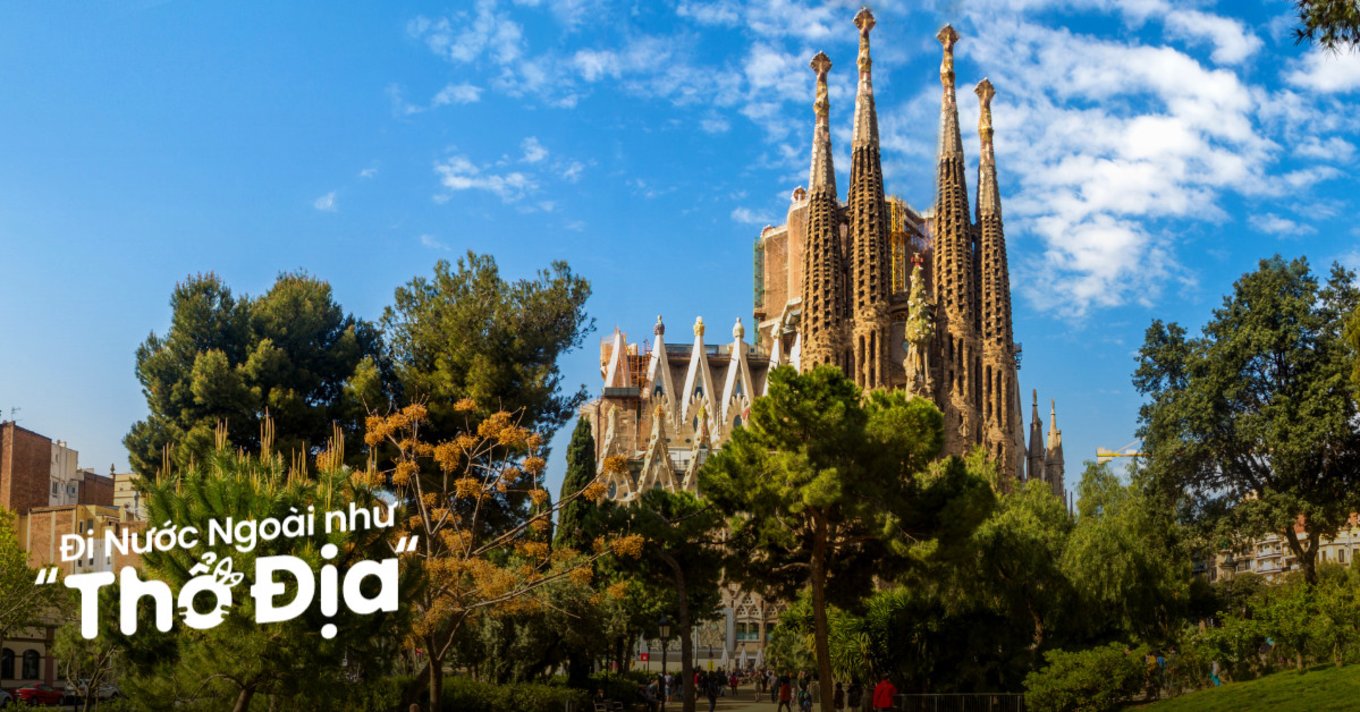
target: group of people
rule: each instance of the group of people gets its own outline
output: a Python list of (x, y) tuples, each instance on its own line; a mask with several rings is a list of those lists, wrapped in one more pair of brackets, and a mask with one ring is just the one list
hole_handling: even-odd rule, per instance
[[(762, 700), (767, 694), (770, 701), (777, 705), (775, 712), (811, 712), (814, 703), (819, 702), (822, 691), (816, 674), (802, 671), (796, 675), (789, 672), (777, 673), (773, 670), (759, 670), (754, 675), (755, 700)], [(830, 692), (833, 708), (839, 712), (895, 710), (897, 689), (885, 673), (869, 693), (857, 677), (846, 686), (838, 680)], [(714, 712), (719, 698), (729, 694), (735, 698), (743, 677), (737, 671), (695, 671), (695, 690), (699, 700), (707, 700), (709, 712)], [(657, 675), (645, 688), (644, 696), (652, 710), (660, 710), (664, 702), (669, 702), (681, 692), (680, 675), (672, 673)]]
[[(766, 670), (756, 675), (755, 695), (757, 700), (768, 694), (770, 701), (777, 705), (776, 712), (795, 712), (795, 704), (797, 712), (809, 712), (819, 700), (823, 691), (815, 673), (800, 672), (796, 677), (788, 671), (778, 675), (774, 670)], [(867, 698), (865, 688), (858, 678), (853, 679), (848, 687), (838, 680), (830, 692), (833, 708), (839, 712), (846, 710), (894, 710), (897, 690), (885, 673)]]
[[(695, 689), (699, 699), (708, 699), (710, 712), (716, 708), (717, 699), (727, 694), (729, 690), (731, 695), (735, 697), (742, 678), (737, 671), (726, 671), (722, 670), (708, 671), (695, 670)], [(644, 689), (644, 697), (653, 709), (660, 709), (663, 702), (668, 702), (683, 692), (679, 673), (657, 674)]]

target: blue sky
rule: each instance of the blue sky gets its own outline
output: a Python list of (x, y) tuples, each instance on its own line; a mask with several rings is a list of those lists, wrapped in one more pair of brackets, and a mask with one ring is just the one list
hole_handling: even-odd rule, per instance
[[(833, 144), (842, 187), (848, 162), (857, 3), (522, 1), (440, 5), (391, 2), (340, 6), (330, 3), (0, 2), (0, 409), (17, 408), (21, 424), (76, 447), (83, 467), (127, 466), (120, 438), (146, 410), (133, 373), (135, 347), (151, 332), (167, 328), (169, 291), (186, 274), (215, 270), (238, 292), (261, 293), (280, 271), (302, 268), (330, 281), (346, 310), (375, 319), (398, 285), (467, 249), (492, 253), (509, 276), (521, 276), (561, 257), (592, 281), (598, 333), (563, 363), (570, 383), (599, 388), (597, 341), (616, 326), (644, 338), (659, 311), (679, 334), (700, 313), (721, 337), (734, 318), (751, 314), (751, 244), (763, 224), (781, 221), (792, 188), (805, 182), (812, 124), (810, 55), (824, 49), (831, 58)], [(1022, 388), (1057, 400), (1069, 465), (1133, 439), (1138, 398), (1129, 385), (1133, 354), (1153, 317), (1200, 325), (1237, 276), (1273, 253), (1360, 265), (1354, 164), (1360, 133), (1360, 57), (1331, 56), (1293, 44), (1290, 3), (1279, 0), (1183, 3), (1166, 0), (876, 2), (875, 76), (888, 188), (920, 208), (932, 204), (939, 92), (937, 28), (949, 21), (960, 31), (958, 70), (966, 150), (976, 159), (976, 81), (988, 75), (996, 86), (996, 141), (1015, 293), (1015, 331), (1024, 348)]]

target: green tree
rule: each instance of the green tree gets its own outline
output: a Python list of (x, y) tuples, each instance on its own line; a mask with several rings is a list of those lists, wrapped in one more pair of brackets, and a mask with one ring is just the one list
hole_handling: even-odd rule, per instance
[[(59, 662), (60, 673), (68, 688), (81, 691), (81, 706), (86, 712), (97, 708), (100, 701), (100, 691), (104, 686), (118, 678), (122, 665), (121, 648), (106, 636), (86, 641), (80, 634), (80, 623), (78, 619), (69, 621), (57, 630), (54, 640), (52, 654)], [(111, 589), (105, 589), (100, 596), (102, 610), (115, 610), (117, 603)]]
[(1320, 636), (1320, 625), (1317, 595), (1314, 586), (1298, 576), (1290, 576), (1287, 580), (1271, 588), (1266, 595), (1258, 600), (1253, 612), (1255, 619), (1259, 621), (1263, 631), (1273, 639), (1277, 645), (1294, 656), (1296, 669), (1302, 671), (1305, 665), (1305, 659), (1312, 651)]
[[(806, 585), (811, 589), (815, 657), (824, 685), (833, 680), (829, 644), (828, 606), (833, 603), (855, 604), (872, 589), (872, 576), (882, 573), (891, 553), (904, 553), (908, 532), (915, 532), (914, 495), (924, 486), (917, 478), (938, 453), (942, 440), (942, 415), (930, 402), (908, 398), (900, 392), (873, 391), (862, 401), (859, 389), (835, 367), (819, 367), (803, 375), (786, 366), (770, 372), (769, 395), (755, 400), (749, 420), (700, 471), (700, 491), (721, 510), (731, 513), (729, 546), (745, 564), (741, 574), (786, 596)], [(823, 710), (831, 711), (830, 696), (822, 697)]]
[(16, 516), (6, 508), (0, 507), (0, 647), (8, 635), (37, 621), (55, 601), (54, 586), (36, 586), (37, 572), (29, 567), (27, 554), (19, 545), (16, 527)]
[(1353, 0), (1296, 0), (1296, 9), (1300, 25), (1295, 31), (1297, 42), (1315, 42), (1327, 50), (1353, 49), (1360, 45), (1360, 4)]
[(1052, 650), (1045, 655), (1047, 666), (1029, 675), (1025, 681), (1027, 705), (1038, 712), (1103, 712), (1121, 709), (1143, 689), (1145, 680), (1144, 658), (1149, 651), (1144, 647), (1131, 649), (1123, 643), (1115, 642), (1103, 646), (1079, 651)]
[[(1309, 582), (1316, 581), (1316, 548), (1320, 537), (1332, 537), (1360, 505), (1360, 438), (1356, 402), (1348, 383), (1350, 364), (1342, 337), (1344, 321), (1360, 304), (1353, 273), (1335, 265), (1325, 285), (1319, 284), (1304, 258), (1287, 262), (1278, 257), (1261, 261), (1259, 269), (1240, 278), (1199, 337), (1189, 337), (1182, 326), (1155, 321), (1148, 329), (1133, 382), (1147, 400), (1140, 410), (1140, 425), (1151, 483), (1165, 501), (1178, 506), (1180, 516), (1208, 527), (1224, 524), (1247, 536), (1274, 530), (1285, 539)], [(1304, 537), (1295, 529), (1301, 517), (1308, 529)]]
[(378, 331), (370, 324), (346, 314), (334, 300), (330, 284), (303, 273), (284, 273), (262, 297), (236, 297), (220, 278), (211, 274), (193, 276), (176, 286), (171, 297), (171, 326), (163, 336), (152, 333), (136, 352), (136, 371), (150, 415), (133, 425), (124, 440), (133, 470), (149, 475), (161, 469), (164, 449), (169, 448), (172, 464), (183, 469), (195, 460), (206, 460), (213, 451), (216, 425), (225, 420), (231, 429), (233, 445), (258, 450), (260, 426), (266, 411), (276, 419), (275, 446), (282, 452), (316, 455), (332, 435), (332, 424), (340, 424), (352, 453), (359, 453), (367, 405), (378, 406), (383, 399)]
[(1087, 463), (1078, 491), (1078, 519), (1060, 561), (1078, 596), (1086, 634), (1094, 639), (1131, 638), (1161, 643), (1171, 639), (1179, 632), (1188, 601), (1191, 564), (1177, 539), (1177, 527), (1164, 509), (1145, 497), (1136, 484), (1123, 485), (1106, 464)]
[[(561, 486), (560, 497), (564, 498), (575, 492), (579, 492), (597, 478), (597, 468), (595, 454), (595, 443), (589, 422), (584, 418), (579, 418), (569, 443), (566, 456), (566, 472)], [(590, 521), (600, 507), (588, 501), (576, 500), (561, 508), (553, 544), (580, 549), (586, 546), (594, 539), (597, 532)]]
[(1339, 667), (1343, 665), (1347, 655), (1360, 640), (1360, 570), (1337, 564), (1327, 564), (1319, 568), (1319, 583), (1316, 589), (1318, 608), (1318, 618), (1317, 622), (1319, 643), (1330, 649), (1334, 664)]
[(469, 399), (477, 405), (479, 418), (500, 411), (517, 413), (526, 427), (549, 438), (587, 397), (583, 386), (572, 394), (563, 393), (558, 359), (579, 346), (594, 326), (583, 310), (591, 291), (588, 282), (572, 272), (565, 262), (557, 261), (534, 278), (508, 282), (503, 279), (492, 256), (469, 253), (454, 265), (442, 260), (436, 264), (432, 278), (417, 277), (396, 291), (394, 304), (385, 310), (381, 323), (395, 371), (401, 402), (424, 403), (429, 411), (428, 436), (437, 442), (462, 431), (468, 412), (454, 410), (454, 404)]
[(1360, 401), (1360, 306), (1356, 307), (1347, 321), (1345, 332), (1346, 338), (1349, 348), (1349, 354), (1352, 365), (1352, 381), (1355, 392), (1355, 397)]
[(680, 639), (681, 678), (684, 684), (684, 712), (694, 712), (696, 699), (693, 669), (693, 628), (700, 621), (714, 617), (720, 600), (719, 586), (723, 560), (719, 539), (722, 532), (723, 517), (717, 510), (690, 493), (654, 489), (644, 493), (638, 501), (615, 510), (621, 521), (616, 527), (641, 537), (643, 544), (642, 555), (623, 564), (625, 571), (635, 576), (644, 587), (667, 593), (665, 608), (675, 612), (674, 629)]
[[(177, 527), (193, 526), (205, 534), (199, 548), (150, 551), (143, 555), (143, 578), (165, 581), (174, 594), (198, 574), (193, 568), (201, 562), (243, 574), (221, 624), (201, 631), (180, 624), (165, 634), (153, 628), (150, 607), (142, 606), (137, 633), (125, 636), (109, 615), (104, 617), (104, 633), (119, 645), (131, 672), (124, 685), (129, 701), (146, 709), (233, 709), (240, 712), (254, 708), (289, 709), (386, 708), (380, 699), (391, 694), (387, 678), (398, 653), (406, 611), (358, 615), (343, 608), (327, 617), (316, 602), (297, 618), (281, 623), (257, 624), (251, 587), (255, 584), (256, 561), (265, 556), (288, 555), (302, 558), (314, 571), (329, 563), (342, 573), (360, 561), (392, 557), (389, 530), (374, 528), (325, 534), (321, 520), (309, 535), (260, 540), (254, 550), (243, 552), (226, 541), (208, 545), (209, 522), (280, 520), (315, 507), (318, 519), (332, 509), (388, 507), (368, 484), (332, 464), (343, 460), (337, 447), (321, 457), (325, 469), (313, 475), (286, 467), (281, 456), (272, 452), (267, 436), (259, 456), (228, 449), (225, 433), (219, 433), (216, 450), (189, 470), (162, 474), (146, 483), (149, 519), (174, 522)], [(321, 550), (327, 543), (338, 546), (337, 557), (324, 560)], [(339, 629), (335, 638), (323, 638), (322, 628), (331, 623)], [(413, 582), (405, 575), (400, 586), (408, 589)]]

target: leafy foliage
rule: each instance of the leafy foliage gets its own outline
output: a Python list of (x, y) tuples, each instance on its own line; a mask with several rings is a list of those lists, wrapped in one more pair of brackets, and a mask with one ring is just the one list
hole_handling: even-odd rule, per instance
[[(729, 547), (745, 565), (739, 575), (788, 598), (805, 584), (811, 589), (814, 653), (820, 679), (832, 680), (827, 604), (855, 605), (871, 592), (873, 576), (884, 574), (893, 555), (906, 555), (912, 536), (953, 517), (937, 517), (938, 510), (920, 508), (934, 501), (930, 491), (950, 487), (962, 466), (943, 466), (932, 477), (923, 474), (942, 444), (942, 416), (934, 405), (922, 399), (908, 399), (902, 392), (874, 391), (861, 401), (861, 392), (839, 369), (823, 366), (802, 375), (785, 366), (769, 374), (769, 395), (755, 400), (747, 426), (734, 431), (727, 445), (703, 465), (699, 489), (720, 509), (731, 513)], [(829, 710), (830, 698), (823, 698), (823, 708)]]
[(477, 403), (479, 419), (498, 411), (518, 413), (525, 427), (550, 437), (586, 398), (584, 388), (569, 394), (562, 392), (562, 378), (557, 361), (562, 354), (580, 346), (593, 327), (583, 308), (591, 292), (588, 283), (559, 260), (533, 278), (508, 283), (501, 277), (493, 257), (469, 253), (454, 265), (442, 260), (436, 264), (432, 278), (418, 277), (396, 291), (394, 304), (385, 310), (381, 323), (400, 392), (400, 403), (424, 403), (428, 409), (427, 435), (434, 441), (449, 440), (460, 431), (469, 413), (454, 411), (454, 403)]
[(637, 536), (598, 539), (587, 553), (549, 545), (551, 519), (557, 509), (579, 499), (602, 500), (605, 487), (598, 481), (551, 504), (542, 483), (547, 461), (541, 456), (544, 439), (503, 410), (480, 418), (478, 405), (464, 398), (451, 408), (465, 420), (449, 439), (433, 442), (424, 439), (430, 412), (418, 403), (386, 416), (370, 416), (366, 441), (371, 448), (384, 447), (394, 453), (387, 467), (379, 468), (375, 461), (360, 478), (374, 486), (390, 484), (407, 511), (396, 527), (402, 536), (419, 536), (420, 548), (410, 563), (420, 584), (406, 598), (416, 618), (408, 638), (408, 647), (420, 650), (426, 662), (423, 678), (431, 710), (439, 708), (443, 667), (468, 624), (482, 613), (501, 615), (531, 612), (543, 604), (546, 587), (569, 576), (583, 583), (591, 580), (593, 562), (610, 553), (636, 556), (642, 547)]
[[(1303, 258), (1287, 262), (1278, 257), (1261, 261), (1259, 269), (1240, 278), (1198, 338), (1191, 338), (1181, 326), (1155, 321), (1147, 331), (1133, 382), (1147, 400), (1139, 415), (1152, 486), (1185, 517), (1206, 527), (1223, 526), (1238, 534), (1253, 535), (1274, 531), (1284, 538), (1310, 581), (1314, 580), (1318, 538), (1332, 536), (1360, 506), (1360, 431), (1356, 403), (1347, 381), (1352, 364), (1343, 341), (1343, 322), (1360, 304), (1353, 274), (1335, 265), (1325, 285), (1319, 284)], [(1307, 523), (1305, 536), (1295, 529), (1299, 522)]]
[(224, 420), (232, 430), (232, 444), (255, 452), (261, 446), (258, 434), (267, 410), (278, 425), (274, 446), (284, 453), (318, 454), (332, 435), (332, 423), (340, 423), (351, 452), (357, 453), (367, 406), (377, 406), (384, 400), (378, 332), (372, 325), (346, 314), (334, 300), (330, 284), (303, 273), (286, 273), (261, 297), (237, 297), (215, 274), (196, 275), (177, 285), (171, 296), (171, 326), (163, 337), (152, 333), (136, 352), (136, 373), (147, 401), (149, 417), (133, 425), (124, 440), (133, 470), (147, 474), (159, 471), (167, 446), (172, 464), (179, 469), (209, 459), (214, 448), (214, 429)]
[[(264, 556), (289, 555), (301, 558), (316, 570), (322, 565), (321, 546), (336, 544), (340, 555), (325, 561), (343, 571), (361, 560), (379, 560), (391, 556), (386, 530), (372, 529), (326, 534), (319, 523), (312, 535), (262, 540), (247, 553), (221, 541), (209, 548), (206, 537), (197, 550), (150, 551), (143, 555), (144, 578), (165, 581), (175, 593), (198, 574), (193, 569), (207, 551), (243, 576), (222, 624), (203, 631), (181, 625), (164, 634), (153, 627), (150, 608), (142, 607), (136, 635), (123, 635), (109, 615), (102, 633), (121, 647), (130, 670), (124, 686), (129, 702), (151, 709), (198, 709), (247, 708), (257, 696), (292, 709), (329, 709), (341, 705), (359, 709), (386, 693), (386, 677), (396, 656), (402, 612), (358, 615), (343, 609), (329, 618), (316, 605), (294, 620), (266, 625), (256, 624), (254, 597), (247, 595), (255, 580), (255, 561)], [(153, 521), (168, 521), (207, 532), (211, 521), (282, 519), (313, 506), (318, 513), (352, 504), (362, 508), (387, 507), (368, 485), (337, 466), (343, 459), (338, 438), (320, 459), (324, 469), (314, 475), (285, 467), (282, 457), (271, 451), (268, 437), (260, 454), (252, 457), (228, 449), (224, 428), (210, 457), (181, 472), (164, 472), (146, 483), (148, 517)], [(333, 639), (324, 639), (319, 631), (330, 622), (342, 632)]]
[(1045, 654), (1046, 666), (1026, 678), (1026, 705), (1038, 712), (1102, 712), (1119, 709), (1141, 691), (1144, 685), (1146, 648), (1132, 648), (1124, 643), (1115, 642), (1102, 646), (1074, 652), (1054, 650)]
[(46, 610), (57, 601), (54, 587), (35, 586), (36, 572), (28, 566), (28, 555), (19, 545), (15, 514), (0, 506), (0, 644), (8, 636), (37, 621)]
[(1327, 50), (1353, 49), (1360, 46), (1360, 5), (1353, 0), (1295, 0), (1300, 26), (1295, 32), (1297, 42), (1315, 42)]

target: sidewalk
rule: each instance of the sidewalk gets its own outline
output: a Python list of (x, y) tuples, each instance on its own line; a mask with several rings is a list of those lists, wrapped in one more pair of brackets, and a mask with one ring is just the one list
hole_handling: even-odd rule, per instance
[[(755, 696), (754, 687), (748, 685), (739, 688), (736, 697), (719, 697), (716, 708), (718, 712), (774, 712), (776, 704), (770, 701), (768, 692), (761, 696), (761, 700), (757, 701), (753, 699)], [(683, 703), (677, 699), (667, 704), (665, 708), (667, 712), (680, 712), (683, 708)], [(706, 697), (701, 697), (696, 706), (696, 712), (708, 712), (708, 701)]]

